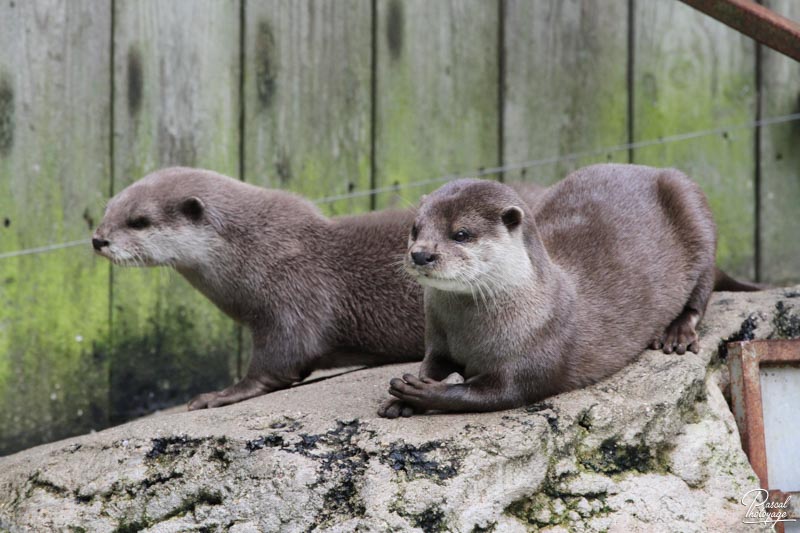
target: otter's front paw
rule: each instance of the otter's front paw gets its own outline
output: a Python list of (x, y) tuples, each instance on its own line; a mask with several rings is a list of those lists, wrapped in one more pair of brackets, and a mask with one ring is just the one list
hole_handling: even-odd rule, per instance
[(440, 404), (448, 385), (444, 383), (425, 377), (420, 378), (411, 374), (406, 374), (401, 378), (395, 378), (390, 381), (390, 386), (389, 393), (396, 398), (401, 401), (412, 406), (416, 412), (423, 412), (427, 410), (442, 408)]
[(405, 417), (409, 417), (414, 413), (414, 409), (412, 406), (393, 398), (383, 402), (378, 411), (378, 415), (385, 418), (393, 419), (400, 416)]

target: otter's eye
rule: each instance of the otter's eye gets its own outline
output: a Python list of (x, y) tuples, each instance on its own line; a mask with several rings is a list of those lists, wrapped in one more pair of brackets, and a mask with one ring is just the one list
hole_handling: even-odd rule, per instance
[(462, 230), (457, 231), (456, 233), (452, 235), (452, 239), (456, 241), (457, 242), (464, 242), (468, 240), (471, 236), (467, 231), (462, 229)]
[(416, 224), (412, 226), (411, 233), (411, 238), (412, 240), (416, 240), (418, 236), (418, 229), (416, 225)]
[(143, 229), (149, 227), (151, 224), (150, 220), (146, 217), (143, 216), (132, 219), (127, 222), (128, 227), (132, 229)]

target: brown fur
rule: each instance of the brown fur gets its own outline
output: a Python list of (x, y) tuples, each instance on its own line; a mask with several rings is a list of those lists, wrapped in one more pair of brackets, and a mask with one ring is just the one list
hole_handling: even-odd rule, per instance
[[(677, 170), (607, 164), (580, 169), (546, 191), (534, 207), (535, 217), (528, 213), (523, 199), (509, 187), (493, 182), (467, 179), (449, 183), (421, 202), (409, 248), (423, 264), (416, 264), (409, 254), (408, 269), (425, 286), (426, 354), (418, 377), (409, 374), (391, 381), (391, 394), (396, 398), (381, 406), (380, 415), (394, 417), (432, 409), (448, 411), (489, 411), (532, 403), (550, 395), (589, 385), (615, 372), (637, 357), (650, 344), (669, 344), (667, 351), (699, 350), (694, 326), (701, 319), (714, 282), (715, 226), (705, 198), (698, 186)], [(445, 384), (440, 381), (456, 370), (466, 377), (464, 384)], [(466, 242), (454, 242), (459, 227), (472, 235)]]
[[(118, 263), (145, 266), (170, 265), (232, 318), (251, 329), (254, 353), (245, 379), (221, 391), (203, 394), (190, 401), (190, 410), (233, 403), (291, 385), (307, 376), (314, 369), (353, 364), (381, 364), (420, 360), (423, 354), (423, 326), (421, 292), (417, 284), (399, 273), (399, 266), (414, 213), (410, 211), (381, 212), (330, 219), (323, 216), (311, 202), (289, 193), (256, 187), (209, 171), (186, 168), (168, 168), (149, 175), (125, 189), (110, 201), (104, 219), (94, 235), (97, 252)], [(142, 225), (141, 217), (147, 217), (148, 227), (132, 228), (128, 224)]]

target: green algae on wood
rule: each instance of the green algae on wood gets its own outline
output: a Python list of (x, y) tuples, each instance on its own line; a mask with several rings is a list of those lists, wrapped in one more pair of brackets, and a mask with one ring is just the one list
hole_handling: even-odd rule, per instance
[[(499, 12), (497, 3), (479, 1), (379, 0), (376, 5), (376, 40), (374, 44), (377, 64), (375, 98), (375, 181), (377, 187), (402, 186), (452, 173), (464, 172), (498, 164), (498, 48)], [(433, 184), (377, 195), (375, 204), (379, 207), (415, 205), (420, 195), (442, 184)]]
[[(637, 2), (634, 17), (636, 39), (634, 53), (634, 94), (633, 141), (644, 141), (679, 134), (749, 123), (754, 119), (756, 102), (754, 45), (752, 41), (718, 22), (679, 2)], [(752, 279), (754, 272), (754, 178), (755, 174), (754, 133), (752, 129), (739, 129), (685, 141), (662, 144), (634, 150), (634, 163), (678, 168), (686, 173), (702, 187), (708, 198), (718, 227), (718, 265), (730, 273)]]
[[(555, 157), (622, 145), (628, 141), (627, 99), (627, 0), (615, 0), (601, 3), (554, 0), (535, 2), (512, 0), (505, 4), (504, 26), (503, 163), (510, 164)], [(609, 161), (627, 162), (627, 151), (618, 151), (506, 172), (505, 181), (528, 179), (544, 184), (550, 184), (562, 179), (572, 170), (589, 164)]]
[[(292, 190), (312, 199), (367, 192), (371, 187), (370, 149), (371, 129), (371, 11), (369, 2), (350, 0), (331, 2), (298, 2), (291, 0), (246, 1), (244, 84), (245, 135), (244, 142), (244, 180), (258, 185)], [(367, 211), (370, 206), (369, 194), (355, 198), (321, 203), (320, 208), (329, 215)]]
[[(237, 45), (240, 36), (238, 3), (209, 1), (186, 3), (156, 1), (116, 4), (113, 66), (115, 83), (114, 148), (114, 193), (119, 192), (131, 182), (163, 166), (178, 165), (205, 167), (236, 178), (239, 167), (239, 54)], [(119, 421), (159, 407), (184, 401), (194, 394), (231, 384), (238, 365), (239, 338), (235, 324), (176, 273), (168, 269), (114, 268), (113, 277), (111, 394), (112, 418)]]
[[(86, 1), (64, 2), (0, 2), (0, 222), (0, 253), (88, 238), (101, 217), (104, 197), (109, 188), (110, 160), (108, 155), (110, 6)], [(0, 260), (0, 454), (105, 426), (108, 417), (107, 362), (109, 264), (96, 259), (88, 245)]]

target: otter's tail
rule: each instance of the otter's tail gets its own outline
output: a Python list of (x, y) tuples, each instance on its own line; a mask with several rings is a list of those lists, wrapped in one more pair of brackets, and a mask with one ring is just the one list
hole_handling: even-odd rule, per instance
[(733, 278), (720, 269), (715, 267), (714, 291), (748, 292), (760, 291), (770, 288), (768, 285), (740, 281)]

